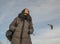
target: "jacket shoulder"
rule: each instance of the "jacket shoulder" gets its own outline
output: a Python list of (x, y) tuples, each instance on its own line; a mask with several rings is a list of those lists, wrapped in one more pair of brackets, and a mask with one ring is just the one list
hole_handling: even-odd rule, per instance
[(19, 18), (20, 17), (15, 17), (14, 21), (15, 20), (18, 20)]
[(18, 17), (15, 17), (14, 21), (16, 21), (16, 23), (20, 22), (22, 20)]

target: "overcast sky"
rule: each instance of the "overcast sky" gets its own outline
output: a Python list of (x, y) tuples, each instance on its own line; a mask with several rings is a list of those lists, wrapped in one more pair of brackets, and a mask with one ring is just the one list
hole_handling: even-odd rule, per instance
[[(24, 8), (28, 8), (30, 10), (30, 14), (32, 18), (33, 22), (34, 29), (34, 33), (35, 34), (31, 35), (32, 40), (31, 38), (33, 44), (60, 44), (60, 0), (0, 0), (0, 43), (5, 44), (10, 44), (10, 42), (6, 39), (5, 34), (5, 33), (9, 28), (9, 24), (13, 21), (16, 16), (18, 16), (18, 15)], [(47, 24), (51, 24), (55, 27), (54, 28), (52, 31), (50, 28)]]

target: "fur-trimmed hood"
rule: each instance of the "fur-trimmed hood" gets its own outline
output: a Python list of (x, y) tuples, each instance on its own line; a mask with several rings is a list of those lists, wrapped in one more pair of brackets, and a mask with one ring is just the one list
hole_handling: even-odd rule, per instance
[(22, 19), (20, 20), (24, 20), (25, 19), (30, 22), (32, 19), (29, 13), (26, 17), (24, 14), (25, 9), (20, 13), (19, 12), (18, 17)]

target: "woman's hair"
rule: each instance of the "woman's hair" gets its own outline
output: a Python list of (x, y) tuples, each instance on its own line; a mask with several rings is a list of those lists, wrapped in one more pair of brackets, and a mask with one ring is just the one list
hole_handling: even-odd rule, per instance
[[(27, 9), (28, 11), (29, 12), (29, 9), (26, 8), (24, 9), (23, 9), (21, 13), (25, 13), (23, 12)], [(29, 14), (29, 13), (28, 13), (28, 14)]]

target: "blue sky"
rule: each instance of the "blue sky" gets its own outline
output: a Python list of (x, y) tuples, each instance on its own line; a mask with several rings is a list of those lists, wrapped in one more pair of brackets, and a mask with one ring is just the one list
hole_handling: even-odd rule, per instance
[[(33, 21), (34, 31), (35, 29), (34, 34), (35, 35), (31, 35), (32, 41), (33, 44), (60, 44), (60, 0), (0, 0), (0, 43), (3, 44), (10, 44), (10, 42), (6, 39), (5, 34), (5, 32), (9, 29), (9, 25), (13, 20), (17, 15), (18, 17), (18, 15), (24, 8), (28, 8), (30, 10), (30, 14), (32, 18)], [(54, 28), (52, 31), (48, 25), (47, 26), (48, 22), (49, 24), (53, 24)]]

